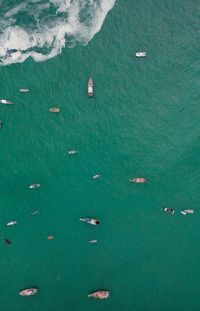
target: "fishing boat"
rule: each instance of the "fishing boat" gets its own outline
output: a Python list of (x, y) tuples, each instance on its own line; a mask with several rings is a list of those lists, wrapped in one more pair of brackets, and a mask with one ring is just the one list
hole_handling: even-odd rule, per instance
[(109, 298), (110, 294), (110, 292), (108, 291), (102, 290), (100, 291), (96, 291), (89, 294), (88, 297), (91, 297), (97, 299), (105, 299)]
[(84, 222), (88, 224), (95, 225), (99, 225), (100, 224), (100, 220), (99, 220), (95, 218), (91, 218), (88, 217), (84, 218), (80, 218), (80, 221)]
[(79, 154), (78, 153), (78, 151), (76, 150), (72, 150), (68, 151), (68, 154), (73, 155)]
[(29, 91), (29, 89), (27, 88), (23, 88), (19, 89), (19, 92), (24, 93), (28, 93)]
[(36, 295), (38, 293), (38, 289), (36, 288), (27, 288), (29, 289), (25, 289), (19, 292), (19, 295), (24, 296), (29, 296)]
[(17, 221), (11, 221), (6, 224), (8, 226), (9, 226), (17, 224)]
[(53, 107), (55, 108), (50, 108), (49, 111), (53, 113), (57, 113), (61, 110), (59, 108)]
[(3, 121), (0, 120), (0, 129), (3, 125)]
[(135, 56), (139, 58), (146, 57), (146, 52), (142, 51), (138, 51), (140, 52), (136, 52)]
[(194, 212), (194, 210), (188, 209), (184, 210), (183, 210), (180, 212), (184, 215), (189, 214), (193, 214)]
[(129, 179), (130, 182), (139, 183), (146, 183), (147, 182), (147, 178), (143, 177), (138, 177), (140, 178), (135, 178)]
[(93, 81), (91, 77), (88, 82), (88, 96), (91, 97), (93, 96)]
[(6, 104), (12, 104), (14, 103), (8, 100), (2, 99), (0, 99), (0, 103), (8, 105)]
[(101, 175), (102, 174), (99, 173), (95, 174), (93, 177), (92, 175), (92, 179), (97, 179), (101, 177)]
[(28, 187), (32, 189), (38, 188), (42, 185), (39, 184), (33, 184)]

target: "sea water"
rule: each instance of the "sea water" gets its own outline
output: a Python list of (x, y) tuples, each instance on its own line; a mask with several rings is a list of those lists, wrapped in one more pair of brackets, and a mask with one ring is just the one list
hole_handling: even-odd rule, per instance
[[(1, 91), (0, 98), (11, 100), (15, 105), (0, 105), (0, 119), (4, 122), (0, 132), (1, 151), (0, 206), (1, 243), (0, 247), (1, 311), (65, 311), (107, 310), (112, 311), (169, 311), (198, 311), (200, 307), (198, 296), (199, 291), (199, 172), (199, 31), (198, 2), (182, 0), (173, 1), (155, 0), (137, 2), (132, 0), (100, 1), (12, 1), (1, 1), (0, 67)], [(102, 290), (110, 290), (111, 295), (108, 300), (100, 301), (87, 298), (88, 292)], [(20, 297), (17, 292), (28, 287), (39, 287), (38, 295), (31, 297)], [(101, 220), (100, 226), (90, 226), (79, 221), (79, 217), (95, 217)], [(94, 79), (94, 97), (89, 99), (87, 95), (87, 83), (90, 76)], [(130, 183), (128, 178), (147, 177), (149, 181), (146, 185)], [(21, 55), (6, 57), (7, 49), (21, 49)], [(138, 60), (134, 55), (139, 50), (146, 51), (148, 57)], [(175, 215), (167, 215), (164, 211), (165, 206), (175, 208)], [(183, 209), (193, 209), (195, 214), (184, 216), (179, 212)], [(50, 107), (60, 107), (60, 113), (54, 114), (49, 112)], [(30, 92), (26, 94), (19, 93), (19, 88), (29, 88)], [(5, 226), (13, 218), (18, 222), (15, 226)], [(37, 189), (28, 189), (34, 182), (42, 185)], [(68, 154), (68, 150), (77, 150), (78, 154), (72, 157)], [(11, 239), (12, 245), (3, 244), (3, 239)], [(91, 179), (99, 171), (102, 175), (100, 179)], [(98, 244), (91, 245), (88, 241), (98, 239)], [(46, 238), (51, 235), (55, 237), (51, 241)]]

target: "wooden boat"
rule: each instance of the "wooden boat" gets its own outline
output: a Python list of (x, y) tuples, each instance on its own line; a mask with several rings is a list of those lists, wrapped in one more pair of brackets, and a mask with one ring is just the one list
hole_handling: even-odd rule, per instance
[(99, 225), (100, 224), (100, 220), (93, 218), (85, 217), (87, 218), (80, 218), (79, 220), (88, 224), (95, 225)]
[(25, 289), (19, 292), (19, 295), (24, 296), (29, 296), (36, 295), (38, 293), (38, 289), (36, 288), (27, 288), (29, 289)]
[(0, 120), (0, 129), (3, 125), (3, 121)]
[(55, 113), (57, 113), (61, 110), (59, 108), (53, 107), (55, 108), (50, 108), (49, 111)]
[(0, 99), (0, 103), (8, 105), (8, 104), (12, 104), (14, 103), (8, 100), (2, 99)]
[(19, 92), (24, 93), (28, 93), (29, 91), (29, 89), (27, 88), (23, 88), (19, 89)]
[(130, 182), (139, 183), (146, 183), (147, 182), (147, 178), (143, 177), (138, 177), (140, 178), (135, 178), (129, 179)]
[(38, 188), (42, 185), (38, 184), (33, 184), (28, 187), (31, 189), (33, 189)]
[(88, 82), (88, 96), (91, 97), (94, 95), (93, 90), (93, 81), (91, 77)]
[(88, 297), (91, 297), (97, 299), (105, 299), (109, 298), (110, 294), (110, 292), (108, 291), (102, 290), (100, 291), (96, 291), (89, 294)]
[(189, 214), (193, 214), (194, 212), (194, 210), (188, 209), (184, 210), (183, 210), (180, 212), (184, 215)]

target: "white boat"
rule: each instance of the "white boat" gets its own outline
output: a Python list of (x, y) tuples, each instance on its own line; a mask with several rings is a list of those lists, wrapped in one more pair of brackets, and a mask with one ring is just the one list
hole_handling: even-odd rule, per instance
[(85, 217), (87, 218), (80, 218), (79, 220), (88, 224), (95, 225), (99, 225), (100, 224), (100, 220), (95, 218)]
[(6, 224), (8, 226), (9, 226), (17, 224), (17, 221), (11, 221)]
[(38, 188), (42, 185), (38, 184), (33, 184), (28, 187), (31, 189)]
[(23, 88), (19, 89), (19, 92), (24, 93), (28, 93), (29, 91), (30, 90), (26, 88)]
[(194, 210), (186, 209), (187, 210), (183, 210), (180, 212), (184, 215), (189, 214), (193, 214), (194, 212)]
[(27, 288), (29, 289), (25, 289), (19, 292), (19, 295), (24, 296), (29, 296), (36, 295), (38, 292), (38, 288)]
[(97, 243), (97, 240), (90, 240), (89, 243), (93, 244)]
[(78, 151), (76, 150), (71, 150), (67, 152), (69, 153), (67, 154), (73, 155), (78, 154)]
[(88, 297), (91, 297), (97, 299), (106, 299), (110, 297), (110, 293), (109, 291), (101, 290), (100, 291), (96, 291), (89, 294)]
[(94, 95), (93, 89), (94, 83), (93, 85), (93, 81), (91, 77), (88, 82), (88, 96), (91, 97)]
[(92, 179), (96, 179), (101, 177), (101, 175), (102, 174), (99, 173), (95, 174), (92, 178)]
[(146, 52), (142, 51), (138, 51), (140, 52), (136, 52), (135, 56), (139, 58), (144, 57), (146, 57)]
[(13, 104), (13, 102), (9, 101), (10, 100), (0, 99), (0, 103), (5, 104)]
[(61, 110), (60, 109), (56, 107), (53, 107), (48, 110), (53, 113), (57, 113)]

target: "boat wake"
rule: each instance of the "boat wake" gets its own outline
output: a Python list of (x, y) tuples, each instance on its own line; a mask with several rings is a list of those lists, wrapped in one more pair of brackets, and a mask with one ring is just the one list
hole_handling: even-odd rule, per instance
[(19, 1), (12, 1), (18, 3), (10, 7), (9, 4), (0, 4), (1, 8), (0, 17), (0, 26), (1, 30), (0, 37), (0, 65), (6, 65), (25, 61), (29, 56), (37, 62), (44, 61), (53, 57), (60, 53), (65, 46), (74, 47), (77, 43), (86, 45), (94, 36), (100, 30), (106, 16), (114, 5), (115, 0), (29, 0)]

